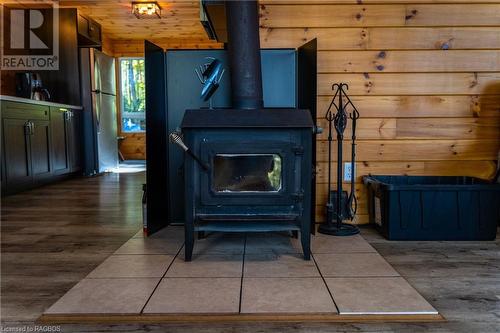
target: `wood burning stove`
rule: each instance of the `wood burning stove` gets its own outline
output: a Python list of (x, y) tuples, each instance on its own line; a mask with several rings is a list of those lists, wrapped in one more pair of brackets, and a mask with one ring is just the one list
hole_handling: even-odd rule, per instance
[(185, 145), (201, 162), (186, 154), (184, 167), (185, 187), (185, 260), (191, 261), (195, 232), (215, 231), (232, 232), (300, 231), (304, 257), (307, 261), (310, 257), (311, 196), (312, 166), (312, 135), (314, 127), (309, 111), (292, 109), (240, 110), (217, 109), (213, 110), (187, 110), (181, 125)]
[(232, 109), (208, 109), (186, 110), (181, 125), (183, 138), (173, 132), (170, 138), (186, 152), (184, 161), (185, 197), (185, 260), (192, 260), (195, 232), (248, 232), (291, 231), (296, 235), (299, 231), (305, 260), (310, 260), (310, 238), (312, 211), (313, 147), (314, 123), (309, 110), (291, 109), (272, 109), (263, 107), (262, 75), (260, 53), (258, 3), (254, 1), (225, 1), (227, 21), (228, 49), (231, 81)]

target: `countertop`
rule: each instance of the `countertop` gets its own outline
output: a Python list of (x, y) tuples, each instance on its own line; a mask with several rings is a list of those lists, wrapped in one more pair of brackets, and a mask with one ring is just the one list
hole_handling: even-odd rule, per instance
[(76, 110), (74, 109), (81, 110), (84, 108), (80, 106), (79, 106), (57, 103), (46, 101), (40, 101), (12, 96), (0, 95), (0, 100), (3, 101), (7, 101), (25, 103), (47, 106), (58, 107), (66, 108)]

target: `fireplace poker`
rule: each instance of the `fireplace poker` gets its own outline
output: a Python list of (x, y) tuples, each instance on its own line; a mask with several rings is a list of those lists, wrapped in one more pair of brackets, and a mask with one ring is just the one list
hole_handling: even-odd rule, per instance
[(186, 146), (181, 137), (180, 134), (176, 133), (177, 132), (172, 132), (169, 136), (171, 142), (176, 144), (180, 147), (201, 166), (204, 171), (208, 171), (209, 169), (208, 165), (204, 162)]
[(351, 162), (351, 191), (348, 199), (347, 206), (349, 210), (349, 217), (352, 221), (356, 215), (358, 203), (357, 198), (355, 194), (355, 171), (356, 149), (356, 128), (357, 120), (360, 116), (358, 111), (347, 95), (345, 95), (348, 102), (347, 105), (351, 105), (353, 109), (349, 117), (352, 121), (352, 125)]

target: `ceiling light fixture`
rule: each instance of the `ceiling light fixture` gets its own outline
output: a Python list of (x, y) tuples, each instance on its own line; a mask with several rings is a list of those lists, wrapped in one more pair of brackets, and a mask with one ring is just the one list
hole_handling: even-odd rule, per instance
[(154, 2), (132, 2), (132, 12), (138, 19), (147, 18), (161, 18), (161, 8), (156, 1), (152, 1)]

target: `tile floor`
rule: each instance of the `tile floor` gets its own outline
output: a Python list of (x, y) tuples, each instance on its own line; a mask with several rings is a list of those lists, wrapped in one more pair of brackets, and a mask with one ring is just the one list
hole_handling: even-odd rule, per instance
[(119, 314), (123, 315), (162, 314), (342, 314), (350, 315), (357, 314), (437, 314), (436, 310), (387, 263), (360, 235), (348, 237), (335, 237), (322, 235), (312, 236), (312, 261), (302, 260), (300, 242), (286, 233), (258, 234), (209, 234), (206, 239), (196, 240), (192, 262), (183, 262), (183, 231), (181, 227), (169, 227), (146, 239), (139, 232), (46, 311), (46, 315), (97, 314)]

